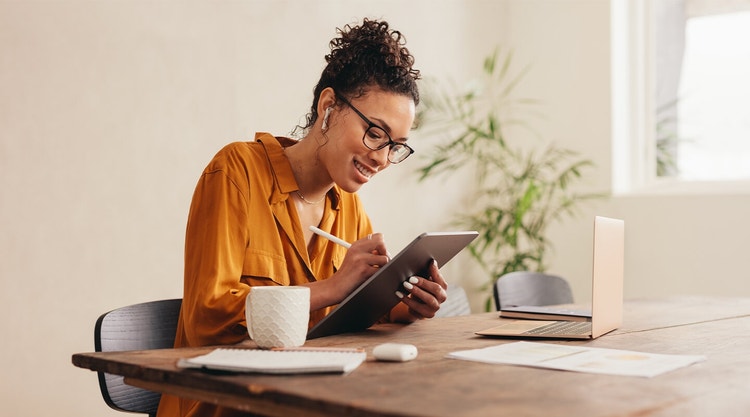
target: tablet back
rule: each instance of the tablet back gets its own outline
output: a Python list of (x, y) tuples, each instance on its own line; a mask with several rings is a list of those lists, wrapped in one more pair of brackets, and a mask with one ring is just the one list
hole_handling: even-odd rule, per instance
[(366, 329), (376, 322), (401, 301), (395, 294), (396, 291), (403, 291), (402, 283), (414, 275), (429, 277), (427, 272), (431, 260), (435, 258), (440, 268), (478, 236), (477, 231), (466, 231), (464, 232), (433, 232), (421, 234), (356, 289), (308, 332), (307, 339), (348, 332), (360, 331)]

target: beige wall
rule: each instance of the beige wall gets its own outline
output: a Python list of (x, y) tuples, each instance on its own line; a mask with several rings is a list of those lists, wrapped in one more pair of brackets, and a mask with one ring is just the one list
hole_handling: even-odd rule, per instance
[[(609, 6), (605, 0), (408, 1), (267, 1), (236, 2), (118, 1), (0, 1), (0, 263), (1, 349), (0, 408), (1, 415), (34, 416), (50, 413), (75, 416), (112, 415), (99, 396), (95, 375), (70, 365), (71, 353), (93, 350), (93, 323), (100, 313), (126, 304), (181, 295), (183, 229), (193, 186), (202, 168), (220, 146), (235, 140), (249, 140), (256, 129), (286, 135), (306, 112), (334, 28), (365, 16), (383, 17), (405, 33), (421, 70), (428, 76), (465, 80), (477, 71), (481, 58), (497, 44), (510, 45), (518, 50), (519, 61), (534, 65), (523, 92), (544, 102), (548, 117), (538, 125), (545, 137), (579, 150), (598, 163), (587, 187), (608, 191), (610, 179)], [(696, 293), (750, 295), (742, 262), (750, 201), (747, 195), (621, 197), (586, 207), (580, 218), (555, 227), (551, 232), (556, 246), (551, 269), (572, 278), (578, 298), (585, 296), (590, 268), (591, 214), (598, 213), (625, 218), (628, 226), (626, 296)], [(385, 172), (362, 192), (376, 226), (385, 233), (391, 248), (398, 249), (420, 231), (444, 229), (450, 212), (461, 209), (467, 178), (417, 185), (414, 180), (415, 159)], [(461, 258), (445, 267), (446, 277), (471, 289), (484, 279)], [(472, 296), (477, 312), (482, 296)]]

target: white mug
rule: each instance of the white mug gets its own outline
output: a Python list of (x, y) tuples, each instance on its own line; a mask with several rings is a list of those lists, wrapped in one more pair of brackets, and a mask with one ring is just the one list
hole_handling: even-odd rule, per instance
[(310, 311), (310, 291), (308, 287), (298, 286), (253, 286), (246, 299), (246, 308), (245, 312), (249, 336), (261, 348), (273, 348), (296, 347), (302, 346), (306, 340)]

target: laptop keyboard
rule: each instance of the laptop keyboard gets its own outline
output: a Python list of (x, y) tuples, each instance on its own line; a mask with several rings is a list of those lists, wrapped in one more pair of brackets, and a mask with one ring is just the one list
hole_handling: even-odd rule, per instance
[(561, 321), (546, 325), (524, 332), (524, 334), (537, 335), (583, 335), (591, 333), (591, 322), (571, 322)]

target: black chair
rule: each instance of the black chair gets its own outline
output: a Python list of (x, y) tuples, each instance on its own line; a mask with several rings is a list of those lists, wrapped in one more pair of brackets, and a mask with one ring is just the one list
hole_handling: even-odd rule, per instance
[[(99, 317), (95, 325), (95, 348), (97, 352), (156, 349), (173, 347), (182, 299), (168, 299), (131, 305), (107, 312)], [(150, 391), (124, 384), (123, 377), (104, 373), (98, 372), (99, 384), (104, 401), (112, 408), (119, 411), (142, 413), (155, 416), (161, 396), (159, 393)]]
[(461, 286), (449, 284), (447, 290), (447, 298), (435, 315), (435, 317), (449, 317), (467, 315), (471, 314), (469, 301), (465, 291)]
[(570, 285), (565, 279), (559, 276), (536, 272), (518, 271), (503, 275), (497, 280), (494, 287), (494, 298), (496, 309), (499, 310), (503, 307), (518, 306), (540, 306), (573, 303), (573, 297)]

